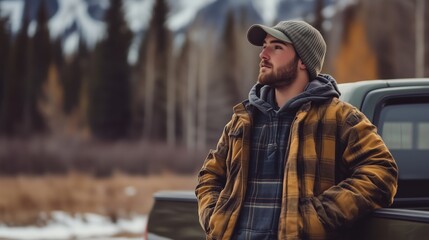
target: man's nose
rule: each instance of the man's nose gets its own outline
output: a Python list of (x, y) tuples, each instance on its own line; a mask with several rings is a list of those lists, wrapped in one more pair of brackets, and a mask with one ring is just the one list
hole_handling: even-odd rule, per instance
[(268, 60), (269, 59), (269, 55), (267, 50), (269, 49), (267, 48), (262, 48), (262, 49), (259, 55), (260, 59), (264, 60)]

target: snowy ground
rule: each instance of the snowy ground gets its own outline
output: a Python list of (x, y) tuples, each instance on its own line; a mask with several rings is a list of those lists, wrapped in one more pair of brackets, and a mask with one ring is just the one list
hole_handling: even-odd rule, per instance
[(87, 240), (130, 240), (130, 238), (115, 238), (109, 237), (116, 234), (125, 232), (140, 235), (140, 238), (133, 238), (133, 240), (142, 240), (147, 218), (141, 215), (136, 216), (131, 219), (122, 219), (117, 221), (117, 223), (113, 223), (106, 217), (94, 214), (85, 214), (72, 216), (60, 211), (52, 213), (52, 219), (46, 227), (11, 227), (0, 225), (0, 239), (23, 240), (68, 240), (72, 239)]

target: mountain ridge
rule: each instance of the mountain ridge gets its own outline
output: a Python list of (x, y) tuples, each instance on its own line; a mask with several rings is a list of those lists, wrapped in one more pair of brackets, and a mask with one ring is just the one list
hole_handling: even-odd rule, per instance
[[(244, 13), (248, 22), (271, 25), (279, 19), (291, 19), (311, 15), (317, 0), (267, 0), (262, 4), (256, 0), (238, 0), (234, 1), (222, 0), (167, 0), (170, 10), (167, 21), (167, 26), (176, 36), (186, 31), (195, 21), (204, 26), (213, 27), (214, 31), (222, 31), (227, 12), (232, 11), (238, 14)], [(63, 42), (69, 46), (67, 52), (73, 52), (77, 47), (77, 41), (82, 40), (90, 47), (103, 38), (105, 32), (104, 13), (109, 6), (109, 2), (105, 1), (85, 0), (56, 0), (52, 1), (34, 0), (30, 1), (20, 0), (1, 0), (0, 7), (3, 15), (9, 16), (12, 32), (16, 32), (24, 14), (32, 21), (37, 14), (38, 8), (42, 2), (49, 3), (46, 5), (49, 18), (49, 30), (52, 38), (61, 38)], [(155, 0), (125, 0), (123, 5), (126, 19), (130, 28), (137, 38), (141, 39), (150, 20), (152, 8)], [(333, 0), (325, 0), (325, 5), (333, 4)]]

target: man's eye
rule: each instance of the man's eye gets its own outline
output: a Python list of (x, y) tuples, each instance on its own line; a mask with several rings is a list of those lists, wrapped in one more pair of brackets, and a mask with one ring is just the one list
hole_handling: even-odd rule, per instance
[(280, 46), (275, 46), (274, 49), (284, 49)]

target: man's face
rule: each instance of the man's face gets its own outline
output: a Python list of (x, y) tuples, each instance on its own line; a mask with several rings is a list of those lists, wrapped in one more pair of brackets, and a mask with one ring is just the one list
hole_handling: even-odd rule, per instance
[(258, 78), (258, 82), (264, 85), (269, 85), (275, 87), (287, 86), (293, 83), (297, 76), (298, 66), (298, 61), (299, 59), (292, 45), (279, 40), (267, 34), (263, 45), (262, 50), (259, 56), (261, 60), (260, 65), (260, 69)]

